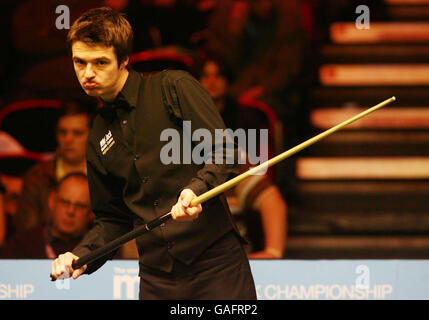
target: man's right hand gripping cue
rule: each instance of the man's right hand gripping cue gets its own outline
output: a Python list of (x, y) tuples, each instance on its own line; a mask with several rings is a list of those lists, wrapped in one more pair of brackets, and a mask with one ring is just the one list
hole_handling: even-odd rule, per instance
[(72, 266), (73, 261), (78, 260), (76, 259), (80, 258), (70, 252), (66, 252), (68, 253), (61, 254), (52, 262), (51, 267), (51, 276), (56, 279), (60, 278), (63, 279), (71, 277), (76, 280), (86, 269), (88, 265), (85, 265), (78, 269), (74, 270)]
[(197, 197), (194, 192), (190, 189), (183, 189), (176, 204), (172, 207), (171, 211), (172, 219), (180, 221), (191, 221), (198, 218), (199, 214), (202, 210), (201, 204), (196, 205), (191, 207), (191, 201)]

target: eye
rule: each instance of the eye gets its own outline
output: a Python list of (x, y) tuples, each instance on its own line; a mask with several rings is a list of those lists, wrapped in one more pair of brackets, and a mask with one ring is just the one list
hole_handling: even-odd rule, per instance
[(85, 63), (83, 60), (79, 59), (74, 59), (74, 61), (75, 63), (80, 65), (84, 65)]
[(98, 60), (96, 63), (97, 65), (102, 66), (106, 65), (107, 63), (107, 61), (103, 60)]

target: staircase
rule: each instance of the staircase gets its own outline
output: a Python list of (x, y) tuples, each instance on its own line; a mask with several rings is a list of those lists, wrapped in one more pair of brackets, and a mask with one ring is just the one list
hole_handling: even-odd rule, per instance
[(312, 92), (313, 104), (310, 114), (310, 121), (315, 133), (325, 130), (392, 96), (396, 96), (397, 101), (347, 127), (300, 153), (296, 160), (296, 171), (298, 202), (289, 211), (289, 234), (285, 257), (292, 259), (429, 259), (429, 21), (429, 0), (385, 0), (387, 21), (371, 21), (370, 30), (358, 30), (353, 21), (332, 21), (329, 27), (329, 41), (321, 47), (317, 86)]

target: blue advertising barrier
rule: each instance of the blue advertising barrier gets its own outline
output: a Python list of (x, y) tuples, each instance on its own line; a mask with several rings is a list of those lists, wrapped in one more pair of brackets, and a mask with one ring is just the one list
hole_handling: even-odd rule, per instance
[[(263, 300), (377, 300), (381, 299), (390, 300), (429, 300), (429, 260), (274, 260), (251, 260), (251, 267), (257, 289), (258, 299)], [(84, 275), (76, 280), (71, 279), (61, 280), (54, 282), (49, 281), (51, 260), (0, 260), (0, 300), (11, 299), (50, 300), (120, 300), (126, 299), (133, 300), (138, 299), (139, 282), (138, 271), (138, 262), (134, 260), (117, 260), (109, 261), (100, 269), (91, 275)]]

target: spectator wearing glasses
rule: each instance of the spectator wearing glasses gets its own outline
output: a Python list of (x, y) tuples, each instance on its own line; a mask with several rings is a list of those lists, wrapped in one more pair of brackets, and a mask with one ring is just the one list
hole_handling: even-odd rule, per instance
[(49, 225), (43, 226), (37, 226), (26, 231), (15, 234), (7, 243), (0, 254), (0, 258), (15, 259), (52, 259), (62, 252), (73, 249), (82, 239), (88, 230), (90, 226), (94, 216), (90, 208), (89, 190), (87, 176), (81, 173), (71, 173), (62, 178), (56, 187), (50, 192), (48, 203), (52, 214)]

